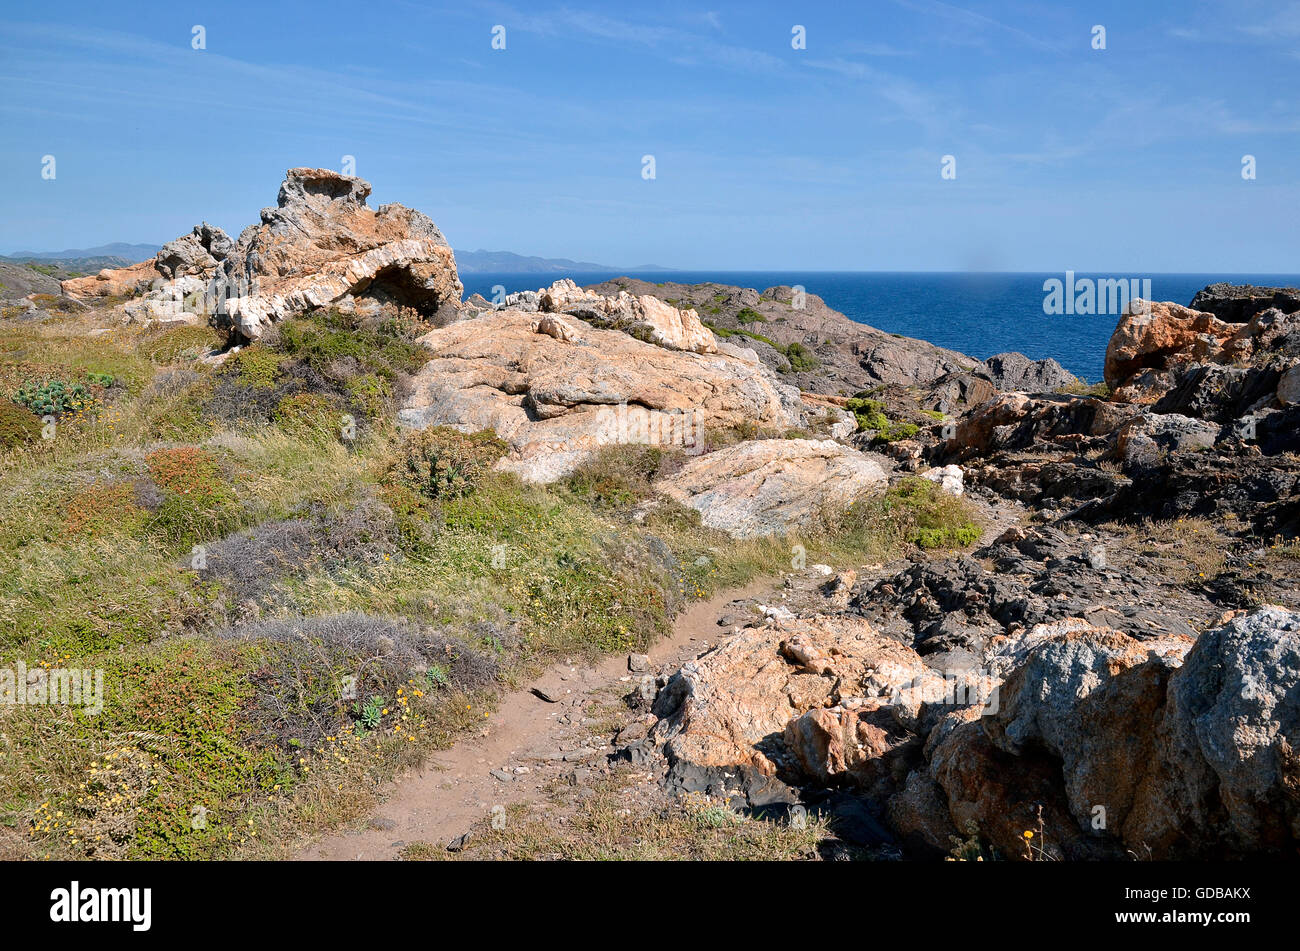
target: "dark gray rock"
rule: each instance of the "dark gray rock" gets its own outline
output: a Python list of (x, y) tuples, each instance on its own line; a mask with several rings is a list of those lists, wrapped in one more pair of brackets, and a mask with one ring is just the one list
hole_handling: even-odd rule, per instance
[(1033, 361), (1019, 352), (1008, 352), (994, 355), (983, 362), (988, 374), (1001, 391), (1021, 391), (1035, 393), (1054, 392), (1064, 387), (1078, 384), (1079, 380), (1054, 359), (1048, 358)]
[(1197, 293), (1190, 303), (1192, 309), (1211, 313), (1223, 320), (1234, 323), (1246, 323), (1257, 314), (1270, 308), (1277, 308), (1288, 314), (1300, 311), (1300, 289), (1292, 287), (1264, 287), (1249, 285), (1236, 285), (1220, 282), (1208, 286)]

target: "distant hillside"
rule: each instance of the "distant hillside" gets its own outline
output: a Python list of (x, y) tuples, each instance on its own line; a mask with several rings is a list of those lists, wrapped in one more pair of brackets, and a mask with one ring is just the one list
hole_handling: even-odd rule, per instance
[(640, 265), (632, 267), (617, 267), (588, 262), (527, 256), (505, 251), (489, 251), (480, 249), (472, 251), (456, 250), (455, 254), (458, 273), (550, 273), (597, 272), (619, 273), (628, 272), (667, 271), (671, 269), (655, 265)]
[(129, 264), (145, 260), (156, 255), (161, 246), (146, 244), (133, 244), (121, 242), (115, 242), (95, 247), (82, 249), (71, 249), (55, 252), (39, 252), (21, 251), (5, 256), (8, 260), (38, 260), (42, 261), (49, 260), (66, 261), (75, 259), (118, 258)]

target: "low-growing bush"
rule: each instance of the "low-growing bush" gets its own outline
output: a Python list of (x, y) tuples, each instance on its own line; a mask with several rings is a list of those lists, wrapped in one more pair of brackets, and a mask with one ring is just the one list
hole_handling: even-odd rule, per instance
[[(398, 723), (407, 706), (398, 699), (409, 694), (418, 697), (446, 687), (473, 694), (497, 683), (498, 668), (494, 659), (441, 632), (423, 629), (406, 620), (352, 611), (333, 615), (261, 621), (218, 632), (221, 638), (241, 641), (254, 648), (262, 666), (253, 680), (257, 698), (251, 715), (263, 738), (285, 749), (315, 745), (344, 726), (360, 724), (365, 730)], [(367, 705), (373, 697), (382, 701), (374, 710)]]
[(0, 399), (0, 450), (11, 448), (28, 443), (41, 437), (42, 421), (28, 408), (8, 400)]
[(146, 457), (150, 477), (161, 493), (162, 500), (149, 527), (171, 541), (190, 543), (224, 535), (238, 522), (242, 508), (217, 457), (207, 450), (192, 446), (156, 450)]
[(625, 444), (601, 447), (579, 464), (563, 483), (563, 488), (577, 498), (602, 507), (617, 507), (631, 505), (653, 496), (653, 483), (681, 469), (686, 458), (682, 450), (652, 445)]
[(850, 506), (839, 521), (838, 530), (850, 543), (856, 536), (865, 546), (868, 539), (874, 539), (874, 547), (885, 546), (885, 550), (907, 544), (929, 549), (966, 547), (977, 541), (981, 532), (972, 507), (966, 499), (948, 494), (935, 482), (916, 476), (908, 476), (891, 486), (883, 496), (863, 499)]
[(393, 514), (386, 506), (371, 500), (364, 500), (358, 504), (334, 511), (313, 513), (303, 517), (269, 521), (226, 537), (206, 546), (205, 565), (199, 575), (205, 580), (216, 581), (237, 604), (263, 601), (279, 582), (288, 577), (301, 577), (315, 571), (332, 572), (350, 566), (377, 565), (398, 551), (398, 533)]
[(459, 497), (473, 492), (485, 479), (495, 463), (508, 452), (508, 446), (489, 429), (468, 435), (448, 427), (431, 427), (421, 431), (414, 431), (406, 435), (390, 468), (390, 475), (397, 482), (415, 490), (432, 500)]
[(79, 492), (69, 500), (65, 511), (66, 529), (69, 534), (97, 536), (115, 532), (134, 533), (143, 527), (149, 512), (140, 504), (136, 485), (130, 482), (96, 483)]

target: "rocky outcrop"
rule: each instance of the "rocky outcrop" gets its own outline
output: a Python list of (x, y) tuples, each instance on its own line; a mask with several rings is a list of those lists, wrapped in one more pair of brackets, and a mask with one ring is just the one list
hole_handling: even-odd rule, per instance
[[(623, 277), (589, 287), (587, 291), (614, 298), (622, 291), (635, 298), (652, 296), (676, 308), (696, 310), (711, 326), (731, 335), (723, 343), (738, 344), (754, 352), (757, 358), (801, 389), (817, 393), (847, 396), (881, 384), (926, 385), (947, 374), (970, 372), (981, 365), (977, 359), (923, 341), (897, 336), (852, 320), (827, 305), (820, 296), (783, 285), (762, 290), (712, 283), (690, 285), (667, 281), (659, 284)], [(791, 345), (802, 348), (802, 357), (791, 360)]]
[(769, 439), (743, 442), (693, 459), (671, 477), (655, 486), (661, 493), (701, 512), (703, 523), (740, 539), (785, 534), (816, 523), (833, 507), (846, 507), (865, 494), (883, 491), (887, 483), (886, 471), (879, 460), (830, 440)]
[(274, 321), (352, 297), (364, 296), (412, 308), (426, 316), (446, 316), (458, 309), (463, 288), (457, 277), (453, 253), (440, 231), (427, 216), (396, 203), (370, 209), (365, 202), (372, 189), (367, 181), (323, 169), (289, 169), (274, 208), (262, 209), (261, 222), (245, 229), (234, 244), (220, 229), (202, 223), (191, 233), (166, 244), (154, 260), (64, 283), (65, 293), (77, 297), (144, 294), (130, 316), (145, 320), (189, 314), (212, 322), (241, 340), (256, 340)]
[(804, 418), (797, 390), (779, 382), (769, 370), (725, 355), (672, 350), (639, 340), (621, 331), (595, 328), (576, 318), (506, 310), (454, 323), (421, 337), (433, 357), (413, 378), (411, 392), (398, 416), (403, 425), (419, 428), (444, 424), (468, 432), (492, 428), (512, 449), (498, 467), (540, 483), (562, 477), (600, 446), (622, 443), (654, 443), (697, 453), (704, 449), (710, 431), (756, 424), (781, 429), (799, 426)]
[(547, 288), (507, 295), (497, 309), (511, 309), (562, 314), (581, 319), (596, 327), (621, 330), (635, 337), (667, 348), (702, 353), (717, 353), (719, 349), (714, 334), (702, 324), (695, 309), (680, 310), (651, 295), (633, 296), (621, 290), (611, 297), (584, 290), (570, 279), (559, 279)]
[(775, 610), (768, 625), (745, 628), (723, 644), (681, 667), (658, 694), (653, 709), (659, 720), (653, 730), (656, 742), (664, 743), (669, 760), (709, 768), (749, 767), (764, 775), (793, 780), (806, 772), (822, 780), (867, 763), (852, 737), (871, 735), (872, 748), (882, 753), (915, 739), (916, 719), (925, 697), (941, 694), (944, 684), (911, 649), (880, 635), (861, 619), (850, 616), (804, 619), (784, 618)]
[(1238, 329), (1211, 314), (1192, 310), (1170, 302), (1156, 303), (1135, 300), (1129, 304), (1110, 340), (1105, 357), (1104, 378), (1118, 401), (1137, 403), (1154, 403), (1170, 386), (1174, 369), (1194, 362), (1206, 362), (1222, 351), (1224, 345)]
[(984, 361), (984, 367), (999, 390), (1038, 393), (1051, 393), (1063, 388), (1078, 384), (1079, 380), (1052, 358), (1033, 360), (1018, 352), (996, 354)]
[[(1293, 854), (1300, 840), (1300, 704), (1295, 700), (1300, 679), (1300, 615), (1265, 608), (1191, 640), (1153, 644), (1101, 629), (1079, 630), (1035, 648), (1002, 686), (998, 711), (962, 722), (929, 751), (929, 776), (946, 792), (952, 819), (970, 822), (1006, 856), (1025, 855), (1024, 831), (1038, 828), (1030, 803), (1042, 804), (1050, 822), (1045, 841), (1034, 844), (1059, 857), (1218, 858)], [(1015, 786), (992, 795), (982, 788), (991, 768)]]
[(277, 207), (263, 209), (260, 224), (244, 229), (217, 276), (218, 296), (226, 301), (225, 320), (243, 338), (256, 339), (270, 323), (289, 315), (331, 303), (347, 295), (364, 294), (408, 306), (430, 316), (457, 307), (464, 289), (457, 277), (452, 249), (434, 223), (422, 213), (392, 202), (372, 211), (365, 202), (372, 189), (369, 182), (326, 169), (291, 168), (280, 188)]
[(1222, 320), (1231, 323), (1246, 323), (1259, 313), (1275, 308), (1287, 314), (1300, 311), (1300, 289), (1292, 287), (1262, 287), (1251, 285), (1236, 285), (1220, 282), (1206, 287), (1197, 293), (1190, 303), (1191, 309), (1211, 313)]
[(105, 268), (92, 276), (68, 279), (62, 282), (62, 293), (77, 299), (104, 297), (125, 297), (148, 290), (154, 283), (161, 280), (161, 275), (157, 268), (155, 259), (150, 259), (124, 268)]
[(202, 222), (190, 234), (182, 236), (162, 246), (155, 259), (154, 266), (163, 278), (170, 279), (186, 276), (198, 276), (210, 280), (220, 263), (225, 260), (233, 248), (233, 243), (221, 228)]

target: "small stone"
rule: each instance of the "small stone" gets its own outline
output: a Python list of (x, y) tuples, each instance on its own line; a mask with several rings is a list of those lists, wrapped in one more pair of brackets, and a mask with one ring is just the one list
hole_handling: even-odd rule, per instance
[(635, 673), (645, 672), (649, 670), (650, 666), (650, 660), (649, 655), (633, 653), (628, 656), (628, 670)]

